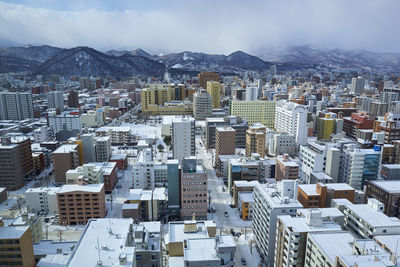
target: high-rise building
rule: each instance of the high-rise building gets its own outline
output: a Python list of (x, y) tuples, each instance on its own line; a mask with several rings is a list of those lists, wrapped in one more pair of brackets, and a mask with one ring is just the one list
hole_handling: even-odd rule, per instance
[(53, 130), (55, 135), (56, 134), (65, 130), (74, 132), (79, 133), (82, 131), (82, 123), (80, 115), (72, 115), (66, 111), (59, 115), (58, 115), (54, 112), (49, 112), (48, 115), (48, 119), (49, 125)]
[(95, 139), (94, 134), (90, 133), (91, 134), (85, 134), (81, 135), (83, 150), (83, 158), (84, 163), (87, 163), (96, 161), (96, 146), (94, 141)]
[(276, 160), (275, 178), (277, 181), (289, 179), (294, 180), (299, 178), (299, 166), (293, 159), (292, 160), (288, 154), (284, 154), (277, 157)]
[(80, 106), (79, 103), (79, 95), (77, 91), (73, 90), (71, 90), (68, 96), (68, 99), (67, 104), (69, 107), (76, 108)]
[(231, 127), (220, 127), (216, 128), (216, 146), (215, 144), (216, 158), (215, 165), (218, 170), (221, 164), (219, 156), (222, 155), (234, 155), (235, 153), (235, 149), (236, 131)]
[(185, 157), (194, 156), (195, 154), (195, 120), (190, 117), (185, 117), (181, 118), (175, 118), (172, 122), (172, 136), (173, 154), (174, 158), (180, 161)]
[[(0, 266), (12, 266), (29, 267), (33, 267), (36, 265), (34, 256), (31, 230), (29, 226), (6, 226), (2, 225), (0, 228), (0, 247), (2, 252), (2, 256), (0, 258)], [(1, 222), (3, 224), (5, 223)]]
[(232, 127), (236, 132), (235, 143), (235, 147), (240, 148), (246, 148), (246, 132), (248, 128), (247, 122), (238, 116), (228, 116), (223, 118), (206, 118), (206, 141), (205, 146), (208, 148), (215, 148), (215, 144), (216, 128), (219, 127)]
[(79, 153), (79, 149), (77, 144), (66, 144), (61, 146), (53, 152), (54, 175), (56, 183), (66, 183), (66, 177), (65, 173), (69, 170), (74, 169), (80, 165)]
[(185, 219), (189, 219), (194, 217), (197, 219), (207, 219), (208, 198), (207, 193), (207, 174), (201, 165), (198, 165), (196, 157), (187, 157), (182, 160), (181, 181), (180, 185), (181, 191), (181, 216)]
[(47, 94), (48, 107), (51, 108), (55, 109), (59, 111), (63, 111), (64, 109), (64, 105), (63, 92), (61, 91), (52, 91)]
[(351, 145), (345, 145), (341, 159), (339, 172), (339, 182), (347, 183), (351, 186), (357, 190), (362, 190), (367, 181), (371, 180), (375, 180), (378, 178), (380, 162), (380, 152), (376, 151), (373, 149), (358, 149)]
[(260, 254), (265, 259), (267, 266), (274, 266), (276, 234), (278, 216), (283, 215), (295, 215), (297, 210), (302, 208), (302, 206), (297, 200), (297, 182), (293, 180), (282, 180), (275, 185), (267, 184), (258, 184), (254, 187), (253, 196), (254, 200), (253, 211), (253, 222), (252, 227), (254, 236), (255, 244)]
[(323, 219), (321, 210), (310, 210), (304, 210), (305, 216), (294, 217), (287, 215), (279, 216), (278, 221), (276, 237), (275, 262), (274, 261), (275, 266), (305, 266), (305, 255), (307, 240), (307, 236), (309, 233), (320, 232), (334, 232), (341, 231), (341, 226), (330, 220)]
[(193, 114), (195, 119), (198, 120), (198, 119), (203, 120), (207, 118), (207, 117), (211, 117), (212, 113), (212, 100), (211, 95), (207, 92), (203, 90), (195, 93), (193, 97)]
[(102, 137), (97, 137), (95, 138), (95, 142), (96, 158), (97, 162), (108, 162), (111, 156), (111, 138), (108, 136), (100, 136)]
[(305, 145), (307, 142), (307, 127), (305, 127), (307, 123), (308, 110), (306, 106), (297, 104), (292, 102), (279, 101), (276, 106), (275, 113), (275, 127), (276, 131), (283, 133), (284, 132), (291, 134), (297, 137), (296, 138), (297, 145)]
[(265, 154), (265, 147), (266, 131), (266, 127), (260, 123), (256, 123), (249, 127), (249, 128), (246, 132), (246, 156), (250, 158), (252, 153), (256, 153), (260, 155), (261, 158), (264, 158)]
[(178, 160), (168, 160), (167, 162), (167, 166), (168, 198), (168, 214), (173, 215), (179, 215), (180, 209), (180, 192), (179, 188), (180, 184), (179, 163)]
[(202, 72), (198, 74), (198, 83), (200, 88), (202, 88), (206, 89), (207, 87), (207, 82), (210, 81), (219, 81), (219, 76), (217, 73), (209, 72)]
[(258, 97), (259, 90), (258, 86), (252, 85), (247, 85), (246, 88), (245, 100), (248, 101), (257, 101)]
[(103, 218), (106, 216), (107, 212), (105, 200), (105, 191), (104, 184), (90, 184), (86, 185), (65, 185), (61, 187), (60, 191), (57, 192), (57, 199), (59, 214), (59, 225), (65, 225), (86, 224), (90, 219), (99, 218)]
[(363, 94), (365, 85), (365, 79), (361, 78), (363, 77), (360, 77), (356, 78), (352, 78), (351, 88), (351, 92), (355, 94), (359, 94), (359, 95)]
[(383, 102), (376, 101), (372, 101), (370, 105), (370, 113), (375, 116), (377, 117), (380, 116), (385, 116), (385, 115), (388, 111), (388, 104)]
[(271, 76), (275, 76), (277, 72), (277, 70), (276, 65), (271, 65), (270, 68), (270, 74)]
[[(23, 160), (21, 156), (21, 150), (19, 145), (11, 142), (11, 137), (7, 136), (1, 137), (0, 154), (0, 186), (5, 187), (9, 189), (17, 189), (23, 186), (25, 182), (25, 175), (23, 165)], [(32, 156), (31, 159), (32, 162)], [(32, 165), (33, 168), (33, 162)]]
[(212, 108), (217, 109), (219, 109), (221, 106), (220, 93), (221, 95), (221, 84), (217, 81), (207, 81), (207, 92), (211, 95), (212, 101)]
[(249, 124), (260, 123), (264, 125), (268, 128), (273, 129), (275, 128), (275, 111), (276, 101), (239, 101), (235, 100), (230, 102), (230, 115), (235, 116), (239, 116), (246, 120)]
[(23, 120), (29, 118), (34, 118), (33, 110), (32, 93), (7, 92), (0, 92), (0, 120)]

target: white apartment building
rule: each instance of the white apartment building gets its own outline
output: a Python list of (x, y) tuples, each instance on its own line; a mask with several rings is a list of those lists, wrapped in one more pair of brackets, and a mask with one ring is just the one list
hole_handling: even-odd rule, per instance
[(286, 133), (280, 133), (278, 134), (274, 134), (272, 138), (269, 143), (269, 154), (275, 156), (286, 154), (286, 153), (292, 156), (295, 156), (297, 151), (296, 141), (296, 137), (294, 135)]
[(54, 91), (47, 93), (48, 108), (53, 109), (57, 109), (60, 111), (64, 111), (64, 99), (63, 92), (61, 91)]
[(130, 142), (131, 138), (131, 128), (129, 127), (102, 127), (96, 130), (96, 136), (110, 136), (111, 138), (111, 143), (114, 144), (126, 144)]
[(327, 220), (323, 220), (323, 215), (320, 210), (306, 209), (301, 212), (306, 216), (294, 217), (287, 215), (278, 216), (277, 233), (275, 255), (275, 266), (304, 266), (307, 235), (312, 232), (322, 232), (341, 231), (341, 226), (329, 219)]
[(110, 158), (112, 153), (111, 146), (111, 138), (108, 136), (102, 136), (100, 137), (96, 137), (95, 139), (96, 159), (97, 162), (108, 162)]
[(153, 158), (152, 152), (150, 148), (147, 148), (140, 152), (134, 165), (132, 169), (133, 187), (139, 189), (153, 190), (157, 187), (167, 187), (168, 183), (168, 167), (165, 160), (159, 159), (154, 161)]
[(82, 130), (82, 124), (80, 115), (72, 115), (68, 112), (64, 112), (60, 114), (62, 115), (57, 115), (56, 112), (49, 112), (48, 114), (48, 118), (49, 126), (53, 129), (54, 133), (55, 134), (59, 132), (64, 130), (81, 132)]
[(361, 78), (363, 77), (359, 77), (357, 78), (352, 78), (351, 89), (351, 91), (352, 93), (361, 95), (364, 91), (365, 83), (365, 79)]
[(258, 97), (258, 95), (259, 89), (257, 85), (247, 85), (246, 88), (245, 100), (248, 101), (257, 101)]
[(275, 130), (282, 133), (286, 132), (295, 136), (297, 145), (305, 145), (307, 142), (307, 128), (306, 126), (307, 122), (308, 110), (307, 106), (297, 104), (292, 102), (283, 101), (279, 101), (276, 103), (275, 114)]
[(46, 141), (50, 141), (54, 139), (54, 133), (52, 128), (47, 126), (42, 126), (39, 128), (34, 130), (33, 132), (34, 142), (37, 143), (41, 143)]
[(104, 125), (103, 114), (102, 110), (100, 109), (96, 109), (98, 110), (91, 110), (86, 113), (83, 113), (81, 116), (82, 122), (82, 126), (85, 127), (98, 127)]
[(343, 214), (345, 215), (344, 224), (345, 228), (357, 235), (361, 238), (372, 238), (378, 235), (391, 235), (400, 234), (400, 220), (395, 217), (389, 217), (383, 213), (383, 209), (380, 209), (379, 205), (374, 205), (376, 201), (369, 201), (369, 204), (344, 204)]
[(60, 189), (60, 187), (48, 187), (44, 188), (31, 188), (25, 191), (25, 198), (28, 212), (33, 213), (43, 212), (47, 214), (53, 215), (58, 213), (57, 197), (57, 193)]
[(257, 183), (253, 192), (254, 203), (253, 214), (253, 225), (252, 225), (255, 243), (261, 256), (264, 258), (268, 266), (273, 266), (274, 260), (277, 223), (279, 215), (295, 215), (297, 210), (303, 207), (299, 201), (297, 201), (297, 181), (293, 180), (284, 180), (274, 184), (261, 184)]
[(89, 184), (96, 184), (103, 183), (104, 181), (104, 171), (102, 167), (91, 164), (85, 164), (81, 166), (80, 166), (75, 169), (66, 171), (66, 183), (69, 184), (76, 184), (80, 185)]
[(32, 93), (7, 92), (0, 92), (0, 120), (23, 120), (29, 118), (34, 118), (33, 110)]
[(186, 157), (195, 156), (195, 120), (190, 117), (184, 117), (182, 118), (175, 118), (172, 122), (172, 134), (173, 156), (174, 158), (180, 161)]
[(199, 119), (205, 120), (207, 117), (211, 117), (212, 113), (212, 100), (211, 95), (207, 92), (203, 90), (204, 91), (196, 92), (193, 96), (193, 115), (196, 120)]

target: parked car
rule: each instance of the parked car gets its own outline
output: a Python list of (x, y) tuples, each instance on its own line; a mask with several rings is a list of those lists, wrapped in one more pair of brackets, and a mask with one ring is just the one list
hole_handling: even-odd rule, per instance
[(225, 211), (224, 214), (225, 217), (228, 217), (228, 215), (229, 217), (228, 212)]
[(247, 263), (245, 259), (246, 258), (241, 258), (241, 264), (243, 265), (247, 265)]

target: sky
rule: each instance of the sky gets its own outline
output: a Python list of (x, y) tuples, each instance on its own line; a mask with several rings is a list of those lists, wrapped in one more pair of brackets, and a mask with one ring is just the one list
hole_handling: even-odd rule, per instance
[(261, 55), (271, 49), (282, 49), (293, 46), (309, 45), (327, 49), (341, 48), (346, 49), (364, 49), (380, 52), (400, 52), (399, 16), (400, 0), (246, 0), (73, 0), (0, 0), (0, 41), (21, 44), (45, 44), (67, 48), (78, 46), (88, 46), (104, 51), (112, 49), (121, 50), (129, 50), (141, 48), (152, 53), (191, 51), (219, 54), (227, 54), (240, 50), (257, 55)]

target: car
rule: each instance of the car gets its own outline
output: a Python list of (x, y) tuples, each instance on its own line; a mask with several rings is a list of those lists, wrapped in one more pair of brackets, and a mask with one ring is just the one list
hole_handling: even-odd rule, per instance
[(228, 217), (228, 212), (226, 210), (224, 213), (225, 218), (226, 217)]
[(246, 258), (241, 258), (241, 264), (243, 265), (247, 265), (247, 263), (245, 259)]

